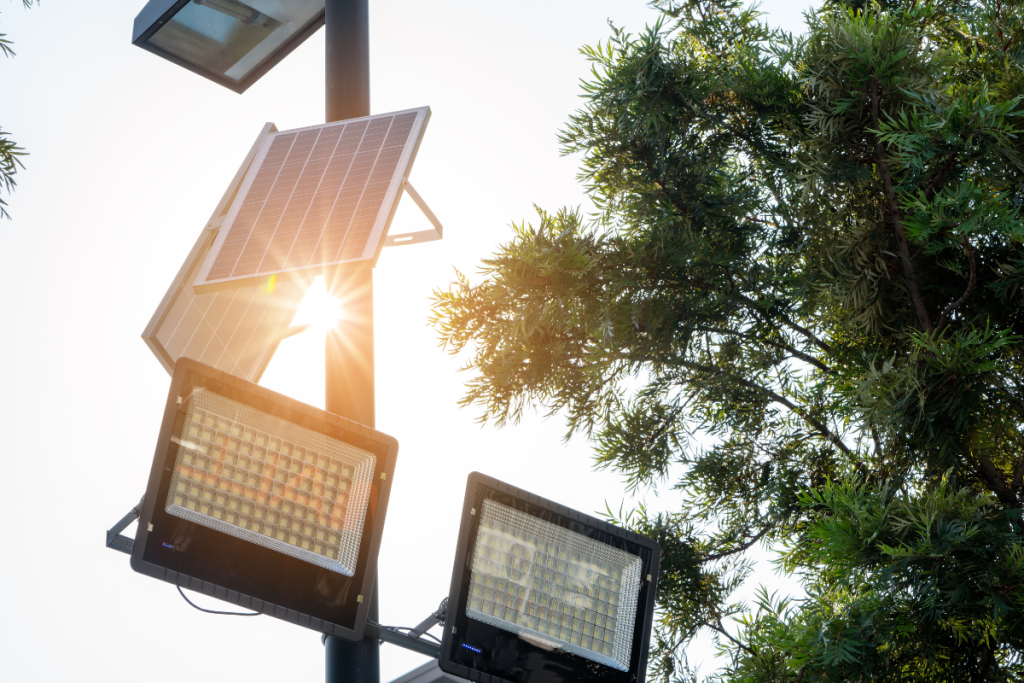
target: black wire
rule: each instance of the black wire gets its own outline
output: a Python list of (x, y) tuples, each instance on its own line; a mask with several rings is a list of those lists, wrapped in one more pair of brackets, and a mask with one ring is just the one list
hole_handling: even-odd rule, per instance
[[(407, 631), (413, 631), (414, 627), (389, 626), (377, 624), (378, 627), (396, 632)], [(441, 640), (429, 632), (425, 632), (419, 637), (428, 636), (440, 644)], [(402, 634), (411, 637), (411, 634)]]
[(256, 612), (247, 613), (219, 611), (211, 610), (200, 607), (191, 601), (184, 593), (181, 587), (177, 586), (178, 591), (187, 603), (199, 611), (211, 614), (237, 616), (258, 616), (262, 613)]
[(442, 641), (438, 638), (432, 634), (424, 632), (426, 633), (422, 634), (424, 636), (428, 636), (434, 640), (440, 645)]

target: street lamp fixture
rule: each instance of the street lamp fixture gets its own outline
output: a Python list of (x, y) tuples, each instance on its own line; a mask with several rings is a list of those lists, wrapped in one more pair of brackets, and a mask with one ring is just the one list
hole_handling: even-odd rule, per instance
[(239, 93), (244, 91), (324, 24), (325, 0), (150, 0), (135, 19), (132, 43)]
[(395, 463), (398, 443), (389, 436), (286, 397), (187, 358), (177, 361), (130, 562), (135, 571), (346, 640), (362, 639)]
[(439, 662), (441, 670), (470, 680), (563, 683), (583, 680), (613, 683), (643, 683), (655, 602), (660, 552), (657, 542), (475, 472), (469, 477), (449, 597), (448, 609)]

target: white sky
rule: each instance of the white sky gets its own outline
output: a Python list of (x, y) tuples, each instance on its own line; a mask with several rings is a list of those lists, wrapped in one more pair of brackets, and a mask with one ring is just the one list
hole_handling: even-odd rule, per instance
[[(281, 130), (323, 122), (323, 34), (315, 35), (241, 97), (130, 44), (132, 23), (144, 0), (111, 3), (51, 0), (26, 12), (18, 0), (0, 1), (0, 31), (15, 41), (16, 59), (0, 59), (0, 125), (31, 153), (9, 204), (14, 220), (0, 222), (0, 272), (8, 292), (0, 304), (5, 323), (0, 342), (0, 424), (3, 428), (0, 565), (0, 681), (278, 681), (320, 681), (324, 657), (318, 634), (271, 618), (216, 617), (187, 607), (172, 586), (132, 572), (125, 555), (103, 548), (104, 532), (138, 501), (148, 476), (169, 378), (139, 336), (264, 121), (274, 121)], [(621, 483), (611, 474), (594, 472), (586, 442), (562, 444), (563, 422), (531, 416), (514, 429), (480, 428), (474, 411), (456, 408), (466, 375), (456, 372), (463, 361), (443, 355), (427, 322), (430, 292), (450, 282), (454, 266), (467, 273), (510, 236), (510, 221), (535, 220), (533, 203), (550, 210), (587, 203), (575, 179), (578, 159), (559, 157), (556, 132), (580, 105), (578, 81), (590, 70), (577, 48), (608, 37), (607, 19), (634, 32), (655, 19), (655, 12), (633, 0), (523, 0), (514, 3), (390, 0), (371, 2), (371, 100), (373, 113), (430, 105), (433, 114), (410, 179), (445, 226), (444, 241), (385, 250), (376, 269), (377, 426), (402, 444), (379, 564), (382, 623), (414, 626), (447, 594), (466, 475), (475, 469), (591, 514), (623, 500)], [(323, 341), (308, 333), (284, 342), (263, 381), (266, 386), (314, 405), (323, 405)], [(426, 660), (385, 644), (381, 657), (382, 681), (389, 681)], [(392, 231), (413, 231), (429, 227), (408, 198), (401, 205)], [(777, 0), (779, 20), (796, 29), (804, 2)], [(707, 648), (697, 648), (693, 661), (709, 661)]]

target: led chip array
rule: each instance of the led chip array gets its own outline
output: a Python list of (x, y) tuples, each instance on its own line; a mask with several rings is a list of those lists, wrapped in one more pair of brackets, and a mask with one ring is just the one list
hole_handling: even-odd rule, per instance
[(167, 500), (166, 512), (350, 576), (354, 571), (376, 459), (373, 454), (199, 388), (190, 396)]
[(548, 642), (565, 650), (623, 671), (628, 671), (642, 562), (639, 557), (492, 501), (484, 500), (474, 552), (467, 608), (468, 616), (511, 632)]

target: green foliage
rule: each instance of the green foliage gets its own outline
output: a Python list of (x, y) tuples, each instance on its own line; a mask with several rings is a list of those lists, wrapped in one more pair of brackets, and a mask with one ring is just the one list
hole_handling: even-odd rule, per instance
[[(681, 510), (656, 515), (643, 509), (609, 517), (660, 540), (664, 553), (650, 675), (665, 681), (690, 680), (684, 648), (702, 629), (714, 632), (729, 662), (718, 678), (744, 682), (1024, 680), (1024, 520), (1024, 222), (1024, 1), (830, 2), (807, 15), (807, 36), (798, 39), (772, 28), (735, 0), (656, 0), (663, 19), (636, 37), (615, 29), (607, 42), (582, 51), (594, 65), (582, 108), (560, 135), (566, 153), (583, 153), (580, 177), (598, 209), (591, 219), (569, 210), (541, 214), (536, 226), (525, 224), (483, 266), (479, 283), (463, 277), (436, 294), (434, 323), (450, 352), (468, 354), (471, 377), (463, 404), (481, 408), (481, 419), (504, 424), (535, 407), (566, 418), (569, 431), (592, 438), (597, 465), (620, 472), (631, 488), (673, 486), (684, 495)], [(802, 580), (807, 597), (782, 601), (762, 593), (751, 610), (730, 597), (752, 570), (747, 552), (761, 542), (776, 550), (780, 569)]]
[[(23, 164), (20, 158), (25, 155), (25, 151), (9, 138), (9, 133), (0, 128), (0, 192), (5, 191), (9, 194), (17, 184), (14, 177), (19, 168), (23, 168)], [(12, 44), (5, 34), (0, 33), (0, 54), (7, 57), (11, 57), (15, 54), (12, 48)], [(7, 203), (0, 197), (0, 218), (10, 217), (6, 209)], [(32, 6), (34, 0), (22, 0), (24, 8), (28, 8)]]
[(1003, 680), (1018, 680), (1024, 670), (1019, 654), (1024, 646), (1024, 582), (1024, 549), (1014, 528), (1021, 514), (1004, 510), (995, 498), (961, 487), (946, 477), (931, 491), (899, 492), (891, 486), (871, 487), (856, 479), (827, 485), (799, 496), (810, 520), (805, 531), (779, 560), (786, 570), (804, 575), (809, 593), (800, 605), (760, 594), (755, 612), (742, 619), (752, 654), (735, 659), (724, 675), (735, 680), (782, 680), (803, 675), (804, 681), (863, 680), (908, 681), (950, 681), (989, 680), (996, 671)]

